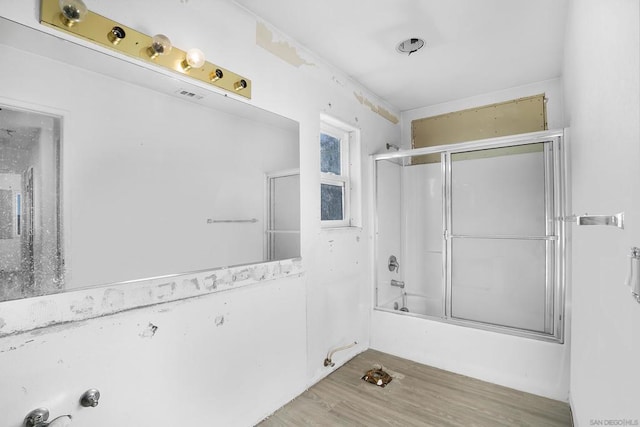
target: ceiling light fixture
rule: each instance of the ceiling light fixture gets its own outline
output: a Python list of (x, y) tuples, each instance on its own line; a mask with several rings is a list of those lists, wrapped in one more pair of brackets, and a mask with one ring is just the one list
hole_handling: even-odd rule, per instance
[(397, 52), (410, 55), (415, 52), (424, 47), (425, 43), (423, 39), (417, 38), (410, 38), (399, 43), (396, 47)]

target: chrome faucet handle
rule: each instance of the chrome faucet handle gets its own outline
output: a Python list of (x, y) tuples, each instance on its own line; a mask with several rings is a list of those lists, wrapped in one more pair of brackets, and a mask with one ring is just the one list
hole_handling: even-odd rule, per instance
[(397, 258), (395, 255), (391, 255), (389, 258), (388, 263), (388, 267), (389, 271), (394, 271), (399, 272), (399, 261), (398, 263)]
[(23, 422), (24, 427), (38, 427), (45, 426), (49, 423), (46, 423), (49, 417), (49, 410), (46, 408), (38, 408), (31, 411), (25, 418), (24, 423)]
[(80, 402), (83, 407), (95, 407), (99, 404), (100, 392), (96, 389), (90, 389), (85, 392), (81, 397)]

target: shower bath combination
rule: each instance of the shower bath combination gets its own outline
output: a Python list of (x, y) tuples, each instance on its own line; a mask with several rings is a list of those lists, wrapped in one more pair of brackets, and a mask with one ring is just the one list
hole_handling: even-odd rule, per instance
[(565, 213), (564, 164), (561, 131), (544, 131), (479, 141), (376, 154), (372, 156), (375, 191), (376, 234), (375, 249), (375, 309), (383, 311), (562, 343), (563, 337), (565, 239)]

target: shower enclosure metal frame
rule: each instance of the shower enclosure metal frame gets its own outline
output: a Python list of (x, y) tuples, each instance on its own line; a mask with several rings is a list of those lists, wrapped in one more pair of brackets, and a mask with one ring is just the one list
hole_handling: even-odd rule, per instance
[[(402, 315), (415, 316), (457, 325), (548, 341), (562, 343), (564, 339), (566, 248), (567, 244), (565, 224), (566, 192), (565, 160), (562, 130), (551, 130), (482, 140), (377, 154), (371, 156), (373, 183), (374, 230), (375, 234), (373, 273), (375, 286), (374, 293), (374, 310), (398, 312), (379, 306), (378, 295), (378, 275), (376, 263), (380, 261), (380, 249), (378, 245), (379, 224), (377, 208), (380, 196), (377, 179), (378, 175), (377, 162), (381, 160), (398, 160), (430, 154), (440, 154), (443, 199), (442, 208), (442, 243), (443, 247), (442, 266), (442, 283), (444, 290), (442, 317), (402, 312)], [(458, 153), (498, 148), (544, 143), (545, 187), (545, 236), (481, 236), (486, 239), (542, 240), (546, 242), (546, 295), (544, 332), (452, 317), (452, 241), (458, 239), (478, 238), (478, 236), (458, 235), (451, 233), (452, 191), (451, 185), (452, 161), (451, 156)]]

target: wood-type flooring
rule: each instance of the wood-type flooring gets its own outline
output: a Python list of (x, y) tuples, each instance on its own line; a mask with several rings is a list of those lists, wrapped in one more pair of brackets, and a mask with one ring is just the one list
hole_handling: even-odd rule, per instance
[[(529, 426), (572, 426), (569, 404), (534, 395), (427, 366), (373, 350), (367, 350), (353, 359), (260, 423), (259, 427), (304, 426), (454, 426), (458, 427), (477, 426)], [(384, 389), (361, 379), (366, 371), (380, 366), (394, 378)]]

